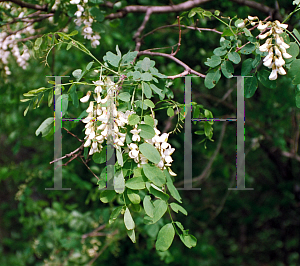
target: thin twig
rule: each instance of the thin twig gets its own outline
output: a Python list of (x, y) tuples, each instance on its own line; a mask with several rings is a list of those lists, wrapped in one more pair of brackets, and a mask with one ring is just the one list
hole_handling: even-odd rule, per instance
[(179, 38), (176, 51), (173, 53), (173, 50), (171, 54), (173, 56), (175, 56), (177, 54), (180, 49), (181, 43), (181, 33), (180, 20), (179, 16), (177, 16), (179, 28)]
[(80, 158), (85, 165), (89, 170), (97, 179), (98, 180), (100, 180), (98, 176), (92, 171), (83, 159), (81, 155)]

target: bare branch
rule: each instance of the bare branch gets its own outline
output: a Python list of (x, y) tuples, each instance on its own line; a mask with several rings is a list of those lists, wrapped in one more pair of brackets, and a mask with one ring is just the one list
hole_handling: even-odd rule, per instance
[(54, 160), (49, 163), (52, 164), (53, 164), (53, 163), (64, 159), (67, 158), (77, 155), (75, 154), (83, 149), (83, 145), (85, 144), (83, 144), (75, 150), (68, 154), (67, 154), (64, 156), (60, 158)]
[[(138, 56), (145, 55), (156, 56), (160, 56), (168, 58), (174, 61), (178, 64), (184, 67), (185, 69), (185, 71), (180, 75), (185, 74), (183, 75), (190, 74), (194, 74), (200, 77), (205, 78), (206, 75), (203, 74), (196, 71), (192, 69), (187, 65), (183, 62), (175, 57), (169, 54), (157, 52), (152, 52), (148, 51), (144, 50), (146, 51), (140, 51), (138, 54)], [(180, 76), (177, 75), (175, 76), (170, 76), (169, 78), (173, 79)]]
[(82, 158), (82, 156), (80, 156), (80, 158), (85, 165), (89, 170), (97, 179), (98, 180), (100, 180), (98, 176), (93, 172)]
[(247, 0), (232, 0), (230, 1), (235, 2), (239, 4), (248, 6), (252, 8), (256, 9), (269, 15), (272, 17), (275, 15), (276, 20), (277, 19), (282, 20), (282, 17), (280, 13), (275, 11), (277, 11), (277, 10), (273, 8), (267, 6), (261, 3), (253, 1)]
[(152, 10), (148, 12), (155, 13), (164, 13), (179, 12), (183, 11), (188, 10), (194, 7), (210, 1), (211, 0), (190, 0), (176, 5), (160, 6), (149, 6), (131, 5), (127, 6), (115, 13), (109, 14), (106, 18), (106, 19), (110, 19), (121, 18), (125, 16), (129, 13), (145, 13), (150, 9)]
[(143, 22), (139, 28), (138, 29), (133, 38), (136, 39), (136, 46), (135, 51), (139, 51), (141, 44), (141, 40), (140, 36), (146, 25), (150, 18), (152, 12), (150, 7), (146, 12), (146, 14), (144, 18)]

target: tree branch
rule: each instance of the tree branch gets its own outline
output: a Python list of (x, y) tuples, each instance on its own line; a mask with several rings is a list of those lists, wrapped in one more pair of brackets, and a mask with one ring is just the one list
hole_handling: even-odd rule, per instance
[(140, 36), (146, 25), (150, 18), (152, 12), (150, 7), (146, 12), (146, 14), (144, 18), (143, 22), (139, 28), (138, 29), (133, 38), (136, 40), (136, 46), (135, 51), (139, 51), (141, 44), (141, 40)]
[(192, 69), (187, 65), (183, 62), (175, 57), (169, 54), (157, 52), (144, 51), (140, 51), (138, 54), (138, 56), (145, 55), (156, 56), (160, 56), (168, 58), (174, 61), (178, 64), (184, 67), (185, 69), (185, 71), (178, 75), (172, 76), (168, 76), (168, 78), (173, 79), (177, 77), (178, 77), (189, 74), (194, 74), (200, 77), (205, 78), (206, 75), (203, 74), (196, 71)]
[(160, 6), (149, 6), (131, 5), (127, 6), (115, 13), (112, 13), (106, 16), (106, 19), (110, 19), (121, 18), (125, 16), (129, 13), (146, 13), (150, 8), (149, 12), (154, 13), (164, 13), (179, 12), (183, 11), (188, 10), (194, 7), (210, 1), (211, 0), (190, 0), (176, 5)]
[(43, 5), (43, 6), (35, 4), (34, 4), (23, 2), (19, 0), (12, 0), (8, 1), (0, 0), (0, 2), (11, 2), (15, 4), (21, 6), (19, 7), (24, 7), (37, 10), (46, 11), (47, 11), (47, 5)]
[(283, 19), (281, 15), (276, 9), (272, 8), (260, 3), (254, 1), (246, 0), (232, 0), (230, 1), (235, 2), (239, 4), (248, 6), (249, 7), (256, 9), (269, 15), (272, 17), (274, 16), (275, 19), (278, 19), (282, 21)]

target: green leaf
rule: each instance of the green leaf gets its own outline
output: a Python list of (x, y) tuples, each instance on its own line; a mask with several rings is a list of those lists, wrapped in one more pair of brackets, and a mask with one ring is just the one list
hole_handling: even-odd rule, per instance
[(192, 235), (188, 234), (186, 235), (180, 234), (179, 236), (181, 240), (184, 244), (185, 245), (189, 248), (195, 247), (197, 243), (197, 239)]
[(130, 201), (134, 204), (139, 204), (141, 200), (139, 195), (138, 192), (130, 189), (125, 190), (127, 191), (127, 195)]
[(210, 89), (214, 87), (215, 87), (215, 86), (218, 82), (221, 76), (220, 70), (218, 69), (212, 69), (214, 70), (210, 70), (206, 75), (204, 83), (207, 88)]
[(295, 95), (295, 100), (297, 108), (300, 108), (300, 92), (297, 92), (296, 97)]
[(148, 195), (147, 195), (144, 197), (143, 204), (145, 212), (149, 217), (153, 218), (153, 215), (154, 207), (151, 201), (151, 197)]
[(134, 125), (138, 124), (140, 122), (140, 118), (139, 116), (135, 114), (131, 114), (128, 118), (128, 124), (133, 126)]
[(214, 49), (213, 53), (217, 56), (223, 56), (223, 55), (227, 54), (228, 50), (223, 47), (219, 47), (215, 49)]
[(123, 207), (124, 206), (118, 206), (120, 207), (116, 207), (112, 212), (110, 216), (109, 223), (110, 224), (111, 224), (116, 220), (120, 213)]
[(144, 101), (145, 105), (146, 105), (152, 108), (156, 108), (155, 107), (154, 103), (150, 100), (149, 99), (145, 99)]
[(241, 60), (241, 59), (240, 55), (236, 52), (230, 52), (228, 55), (228, 59), (234, 63), (234, 64), (238, 64)]
[(50, 107), (52, 105), (53, 101), (53, 97), (54, 93), (53, 95), (53, 90), (50, 90), (48, 96), (48, 107)]
[(130, 94), (127, 92), (123, 92), (118, 95), (118, 99), (124, 101), (125, 102), (129, 102), (130, 100)]
[(258, 86), (257, 78), (254, 76), (252, 77), (248, 77), (244, 78), (244, 94), (245, 98), (249, 98), (253, 96)]
[(147, 71), (148, 71), (151, 65), (150, 59), (147, 57), (146, 57), (142, 60), (141, 65), (142, 70)]
[(170, 117), (174, 116), (174, 112), (173, 108), (169, 107), (167, 110), (167, 115)]
[(247, 76), (250, 72), (252, 69), (252, 65), (253, 59), (251, 58), (246, 59), (242, 64), (241, 75), (242, 76)]
[(140, 145), (139, 144), (139, 149), (142, 154), (150, 161), (156, 164), (158, 164), (160, 160), (160, 155), (156, 148), (150, 144), (148, 143), (144, 143)]
[(234, 70), (232, 63), (226, 60), (227, 61), (224, 61), (221, 65), (221, 70), (223, 74), (226, 78), (231, 78), (233, 77), (232, 72), (233, 74)]
[(285, 61), (287, 64), (290, 63), (296, 59), (296, 58), (299, 54), (299, 46), (294, 42), (293, 42), (289, 44), (291, 46), (286, 50), (292, 57), (293, 58), (285, 59)]
[(153, 84), (150, 84), (151, 89), (160, 96), (162, 97), (165, 95), (162, 94), (162, 90), (158, 88), (158, 87)]
[(172, 197), (178, 201), (178, 202), (182, 203), (181, 197), (178, 191), (174, 185), (170, 175), (167, 169), (164, 169), (164, 171), (167, 181), (167, 187)]
[(261, 61), (261, 55), (257, 54), (254, 59), (252, 63), (252, 68), (256, 68), (259, 64)]
[(135, 224), (130, 212), (128, 208), (127, 206), (124, 214), (124, 223), (127, 230), (131, 230), (135, 228)]
[(250, 31), (246, 28), (243, 28), (243, 30), (246, 36), (251, 37), (252, 35)]
[(70, 42), (69, 42), (66, 48), (67, 51), (70, 50), (73, 45), (72, 41)]
[[(54, 123), (54, 119), (55, 118), (51, 117), (43, 121), (36, 131), (35, 133), (37, 137), (40, 133), (42, 133), (42, 137), (46, 136), (53, 128), (54, 125), (51, 125)], [(29, 107), (30, 106), (26, 107), (29, 108)], [(25, 114), (24, 117), (26, 114), (24, 111)]]
[(154, 202), (153, 219), (153, 223), (155, 223), (161, 219), (166, 212), (168, 207), (167, 203), (163, 200), (159, 199)]
[(122, 66), (129, 65), (133, 62), (136, 57), (138, 52), (136, 51), (132, 52), (128, 52), (127, 54), (123, 55), (121, 62), (121, 64)]
[(123, 171), (118, 171), (114, 176), (114, 189), (116, 193), (122, 194), (124, 192), (125, 188), (125, 180), (123, 175)]
[[(295, 28), (293, 29), (293, 33), (298, 40), (299, 42), (300, 40), (300, 35), (299, 31)], [(299, 0), (299, 1), (300, 1), (300, 0)]]
[(267, 69), (263, 69), (259, 71), (257, 76), (259, 81), (266, 87), (268, 88), (275, 89), (277, 86), (277, 80), (269, 80), (270, 71), (266, 70)]
[(77, 80), (77, 81), (81, 78), (82, 72), (82, 70), (81, 69), (77, 69), (73, 71), (72, 74)]
[(110, 64), (115, 67), (118, 67), (119, 65), (119, 63), (121, 59), (121, 57), (109, 51), (109, 53), (108, 51), (104, 57), (103, 56), (104, 61), (106, 61)]
[(157, 239), (155, 245), (156, 246), (156, 250), (164, 252), (162, 251), (164, 251), (168, 250), (172, 243), (175, 235), (175, 231), (173, 226), (172, 223), (168, 223), (161, 228), (158, 234)]
[(299, 72), (300, 66), (300, 59), (297, 59), (293, 61), (290, 68), (288, 72), (288, 75), (292, 77), (292, 83), (295, 85), (300, 84), (300, 70)]
[(139, 177), (134, 177), (126, 181), (125, 185), (127, 188), (134, 189), (144, 189), (145, 187), (145, 182), (142, 177), (143, 176), (137, 176)]
[(221, 65), (221, 60), (220, 56), (213, 55), (212, 57), (207, 59), (207, 60), (204, 64), (213, 68), (219, 65), (220, 63)]
[(103, 203), (107, 203), (112, 201), (115, 197), (116, 193), (114, 190), (106, 190), (102, 191), (100, 195), (100, 199)]
[(102, 164), (102, 163), (106, 162), (106, 148), (103, 148), (100, 152), (94, 153), (92, 158), (94, 162), (98, 164)]
[(150, 126), (146, 124), (140, 124), (138, 127), (138, 129), (142, 129), (141, 130), (139, 134), (142, 138), (147, 139), (151, 139), (155, 136), (155, 132), (153, 128), (153, 127)]
[[(234, 35), (232, 31), (231, 32), (230, 28), (226, 28), (228, 27), (224, 28), (222, 35), (223, 36), (233, 36)], [(226, 47), (229, 48), (231, 47)]]
[[(156, 166), (152, 166), (148, 164), (144, 164), (142, 165), (143, 171), (144, 173), (147, 178), (156, 185), (159, 186), (161, 186), (165, 184), (166, 182), (166, 178), (164, 174), (161, 169), (160, 169)], [(152, 144), (151, 146), (153, 147)]]
[(153, 78), (152, 74), (147, 72), (146, 73), (142, 73), (141, 76), (141, 80), (146, 81), (151, 81)]
[(75, 84), (72, 84), (72, 85), (69, 90), (69, 93), (70, 95), (74, 106), (77, 108), (79, 107), (79, 101), (77, 93), (77, 88)]
[(144, 120), (145, 124), (151, 126), (153, 129), (154, 125), (154, 120), (150, 115), (146, 115), (144, 118)]
[(158, 187), (151, 183), (147, 182), (146, 185), (147, 188), (149, 192), (157, 198), (159, 198), (165, 201), (169, 200), (169, 195), (164, 192)]
[[(142, 83), (143, 87), (143, 91), (146, 97), (147, 98), (151, 98), (152, 96), (152, 91), (150, 87), (147, 83)], [(154, 108), (153, 106), (152, 108)], [(147, 106), (147, 103), (146, 104)]]
[(90, 70), (94, 62), (93, 61), (89, 63), (88, 64), (86, 68), (87, 71)]
[(249, 43), (245, 45), (240, 51), (242, 54), (247, 54), (245, 55), (250, 54), (256, 49), (256, 47), (253, 43)]
[(133, 243), (136, 243), (136, 238), (134, 229), (130, 230), (127, 230), (127, 234), (129, 238), (130, 238)]
[(179, 211), (185, 215), (187, 215), (187, 212), (183, 207), (176, 203), (171, 203), (170, 206), (174, 212), (178, 213), (178, 211)]
[(40, 47), (43, 41), (43, 37), (40, 37), (36, 39), (34, 46), (34, 50), (39, 50)]

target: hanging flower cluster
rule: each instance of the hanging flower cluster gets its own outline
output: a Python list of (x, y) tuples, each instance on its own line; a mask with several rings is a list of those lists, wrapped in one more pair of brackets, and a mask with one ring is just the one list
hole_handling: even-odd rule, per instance
[[(11, 53), (14, 56), (18, 65), (24, 69), (26, 69), (30, 55), (27, 46), (23, 44), (23, 50), (21, 53), (18, 43), (22, 38), (22, 35), (33, 35), (35, 32), (33, 25), (30, 23), (24, 23), (22, 29), (18, 30), (14, 33), (10, 33), (11, 29), (8, 27), (1, 32), (0, 33), (0, 62), (4, 67), (6, 75), (11, 75), (11, 72), (8, 66), (8, 60)], [(15, 8), (6, 3), (5, 2), (5, 7), (11, 9), (13, 15), (20, 19), (25, 15), (21, 8)]]
[(80, 4), (81, 0), (71, 0), (69, 4), (76, 4), (77, 6), (77, 11), (75, 12), (75, 16), (77, 17), (74, 21), (77, 26), (79, 27), (83, 24), (84, 26), (82, 32), (83, 35), (85, 39), (91, 40), (91, 46), (95, 49), (100, 43), (99, 39), (101, 38), (99, 34), (94, 34), (92, 27), (93, 19), (93, 18), (86, 13), (84, 8), (84, 4), (88, 3), (88, 0), (83, 0), (83, 4)]
[[(127, 110), (125, 113), (116, 109), (115, 96), (118, 86), (107, 77), (105, 77), (93, 82), (96, 86), (93, 92), (89, 90), (86, 95), (79, 100), (82, 102), (88, 102), (93, 93), (94, 101), (90, 101), (89, 106), (86, 111), (89, 115), (81, 121), (86, 124), (85, 129), (85, 140), (84, 147), (91, 147), (89, 151), (89, 155), (99, 152), (103, 149), (103, 142), (108, 140), (109, 130), (110, 125), (109, 120), (110, 116), (113, 116), (111, 134), (113, 138), (114, 146), (117, 149), (123, 148), (123, 149), (133, 161), (139, 165), (136, 166), (140, 167), (144, 164), (148, 164), (148, 159), (140, 152), (138, 144), (142, 142), (148, 143), (156, 148), (160, 155), (160, 161), (156, 166), (163, 170), (167, 168), (171, 176), (177, 176), (170, 168), (173, 160), (171, 156), (175, 150), (168, 142), (169, 133), (162, 133), (156, 128), (157, 124), (157, 120), (154, 119), (154, 112), (151, 116), (154, 120), (154, 126), (155, 136), (150, 139), (145, 139), (140, 136), (141, 129), (138, 129), (137, 123), (131, 130), (128, 120), (129, 116), (137, 113), (132, 110)], [(125, 145), (127, 132), (128, 130), (132, 135), (130, 142)], [(146, 124), (143, 120), (140, 124)]]
[(246, 19), (241, 23), (236, 26), (241, 27), (245, 27), (245, 24), (249, 21), (252, 26), (258, 24), (257, 29), (261, 32), (258, 37), (262, 40), (267, 38), (264, 44), (259, 47), (260, 52), (268, 52), (268, 55), (263, 59), (264, 65), (273, 70), (269, 76), (269, 80), (277, 80), (278, 74), (283, 75), (287, 74), (283, 67), (285, 63), (284, 57), (286, 59), (293, 57), (286, 51), (290, 46), (284, 42), (284, 39), (280, 36), (288, 26), (287, 24), (282, 24), (277, 20), (273, 22), (270, 21), (266, 22), (260, 21), (257, 16), (253, 17), (248, 15), (248, 19)]

